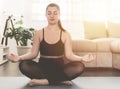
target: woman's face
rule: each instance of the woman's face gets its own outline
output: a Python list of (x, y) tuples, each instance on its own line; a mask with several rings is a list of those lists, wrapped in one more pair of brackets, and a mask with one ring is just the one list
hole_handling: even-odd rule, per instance
[(59, 11), (57, 7), (53, 6), (54, 7), (48, 7), (47, 11), (46, 12), (46, 16), (49, 24), (53, 25), (58, 23), (59, 17)]

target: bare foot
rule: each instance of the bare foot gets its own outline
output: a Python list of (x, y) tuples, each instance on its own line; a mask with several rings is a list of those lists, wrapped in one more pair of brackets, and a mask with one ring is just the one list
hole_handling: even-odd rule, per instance
[(72, 85), (73, 84), (72, 81), (63, 81), (62, 84), (68, 85)]
[(49, 85), (49, 83), (47, 79), (33, 79), (29, 81), (29, 86), (42, 85)]

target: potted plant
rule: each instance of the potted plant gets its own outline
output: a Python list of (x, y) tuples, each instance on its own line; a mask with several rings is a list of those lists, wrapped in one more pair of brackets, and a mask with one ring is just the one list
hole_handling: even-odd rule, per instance
[[(23, 22), (22, 18), (24, 17), (20, 16), (22, 17), (18, 20), (14, 20), (16, 19), (11, 20), (12, 22), (11, 28), (10, 26), (9, 29), (4, 36), (8, 38), (12, 38), (10, 39), (14, 38), (16, 42), (17, 45), (18, 55), (22, 55), (22, 54), (26, 53), (27, 49), (28, 51), (30, 47), (31, 49), (30, 45), (32, 45), (32, 42), (35, 30), (34, 28), (27, 28), (23, 26)], [(24, 48), (25, 51), (23, 51)]]

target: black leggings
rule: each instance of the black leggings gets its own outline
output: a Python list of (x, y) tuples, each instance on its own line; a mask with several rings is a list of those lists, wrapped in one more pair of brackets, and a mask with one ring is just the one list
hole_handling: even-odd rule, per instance
[(30, 60), (21, 61), (19, 65), (20, 70), (23, 74), (32, 79), (48, 79), (49, 83), (52, 84), (56, 84), (61, 82), (62, 81), (72, 80), (73, 79), (79, 76), (84, 70), (84, 68), (85, 68), (83, 63), (79, 62), (72, 62), (65, 64), (60, 59), (56, 60), (58, 59), (43, 59), (41, 60), (40, 58), (40, 61), (38, 63), (34, 61)]

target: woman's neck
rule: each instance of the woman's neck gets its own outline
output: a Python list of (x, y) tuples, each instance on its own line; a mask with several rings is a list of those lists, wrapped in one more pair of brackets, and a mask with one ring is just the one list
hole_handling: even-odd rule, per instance
[(49, 25), (48, 24), (47, 29), (52, 31), (53, 30), (59, 30), (59, 27), (56, 25)]

